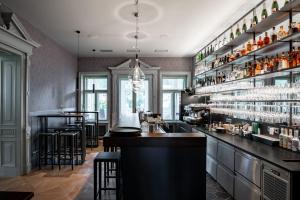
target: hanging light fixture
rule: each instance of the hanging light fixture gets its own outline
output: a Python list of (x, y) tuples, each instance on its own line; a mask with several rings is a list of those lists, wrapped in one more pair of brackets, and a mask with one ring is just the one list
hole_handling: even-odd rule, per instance
[[(128, 77), (132, 84), (133, 91), (136, 93), (138, 92), (141, 86), (142, 82), (145, 78), (145, 74), (143, 72), (140, 67), (140, 63), (138, 58), (138, 54), (136, 53), (135, 64), (133, 68), (131, 70)], [(136, 33), (134, 37), (135, 39), (136, 44), (135, 45), (136, 52), (139, 52), (138, 51), (138, 41), (139, 29), (138, 25), (139, 21), (139, 11), (138, 0), (135, 1), (136, 9), (136, 13), (135, 11), (134, 16), (136, 19)]]

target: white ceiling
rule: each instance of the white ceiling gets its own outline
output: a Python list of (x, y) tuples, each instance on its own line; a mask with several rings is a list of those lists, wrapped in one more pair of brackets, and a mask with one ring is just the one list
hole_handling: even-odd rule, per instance
[[(80, 30), (82, 33), (80, 37), (80, 56), (94, 56), (92, 49), (97, 49), (96, 56), (133, 56), (133, 54), (125, 52), (128, 49), (133, 49), (135, 42), (125, 36), (135, 31), (135, 24), (127, 22), (133, 20), (131, 14), (135, 0), (24, 0), (0, 0), (10, 7), (13, 11), (17, 13), (60, 44), (75, 54), (77, 47), (75, 30)], [(140, 24), (140, 31), (147, 37), (139, 42), (140, 54), (145, 57), (156, 56), (164, 57), (173, 56), (192, 56), (213, 37), (220, 33), (261, 0), (153, 0), (140, 0), (141, 8), (141, 21), (147, 21), (149, 22)], [(161, 53), (153, 52), (157, 49), (162, 50), (168, 49), (168, 52)], [(103, 50), (113, 50), (113, 53), (100, 53), (101, 48)]]

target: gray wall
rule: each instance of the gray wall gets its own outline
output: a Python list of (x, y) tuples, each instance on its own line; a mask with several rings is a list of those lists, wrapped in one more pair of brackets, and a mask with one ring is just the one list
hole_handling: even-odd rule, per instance
[(31, 63), (30, 74), (30, 93), (29, 110), (32, 112), (58, 109), (62, 106), (65, 108), (75, 107), (75, 93), (77, 70), (77, 57), (73, 55), (43, 33), (34, 27), (24, 19), (20, 18), (23, 25), (33, 40), (39, 43), (41, 47), (34, 49), (33, 54), (30, 58)]
[[(148, 57), (144, 58), (140, 58), (142, 61), (154, 67), (161, 67), (161, 71), (191, 71), (192, 69), (193, 61), (191, 57)], [(108, 71), (107, 67), (113, 67), (124, 62), (125, 61), (129, 59), (124, 57), (123, 58), (117, 57), (119, 58), (92, 58), (86, 57), (88, 58), (80, 58), (79, 61), (78, 71), (81, 72), (91, 72)]]
[(32, 168), (37, 167), (38, 155), (38, 134), (40, 131), (40, 122), (36, 115), (42, 114), (46, 114), (55, 112), (62, 107), (67, 108), (75, 108), (76, 100), (76, 80), (78, 68), (77, 57), (73, 55), (39, 30), (34, 27), (28, 22), (20, 17), (19, 19), (33, 40), (41, 45), (40, 47), (33, 50), (33, 54), (30, 58), (30, 62), (31, 62), (29, 75), (30, 85), (29, 105), (31, 134), (31, 162)]

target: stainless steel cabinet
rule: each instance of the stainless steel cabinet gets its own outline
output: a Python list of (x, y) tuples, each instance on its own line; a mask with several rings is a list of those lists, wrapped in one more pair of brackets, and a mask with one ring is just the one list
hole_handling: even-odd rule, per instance
[(217, 152), (218, 144), (218, 140), (210, 136), (207, 136), (207, 154), (211, 156), (212, 158), (217, 159)]
[(232, 171), (234, 171), (234, 154), (235, 150), (234, 147), (231, 146), (219, 141), (218, 144), (217, 156), (217, 160)]
[(218, 165), (217, 168), (217, 182), (232, 196), (233, 196), (234, 186), (234, 176), (233, 172), (225, 168), (221, 165)]
[(290, 198), (290, 174), (286, 171), (280, 168), (274, 166), (266, 162), (263, 162), (263, 166), (262, 185), (263, 199), (272, 200), (289, 200)]
[(259, 187), (260, 187), (261, 167), (261, 161), (258, 159), (250, 155), (245, 153), (238, 150), (236, 150), (235, 155), (235, 171), (237, 172)]
[(208, 155), (206, 157), (206, 171), (215, 179), (217, 179), (217, 163), (213, 158)]
[(237, 174), (235, 177), (235, 183), (234, 198), (237, 200), (260, 200), (261, 193), (260, 192), (260, 188), (253, 184), (243, 177), (241, 175)]

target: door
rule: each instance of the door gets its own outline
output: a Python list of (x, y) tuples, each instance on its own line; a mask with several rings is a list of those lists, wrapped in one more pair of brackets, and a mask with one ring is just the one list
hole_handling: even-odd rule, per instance
[(21, 121), (22, 120), (21, 103), (21, 56), (16, 55), (8, 52), (0, 51), (0, 176), (13, 176), (20, 175), (21, 171)]
[(141, 87), (138, 93), (134, 93), (132, 89), (132, 85), (128, 79), (127, 77), (120, 77), (118, 81), (119, 83), (118, 92), (119, 108), (118, 113), (119, 111), (119, 116), (125, 116), (129, 113), (131, 113), (141, 111), (152, 111), (153, 108), (152, 103), (152, 98), (150, 98), (152, 95), (152, 76), (146, 76), (146, 78), (141, 85)]

